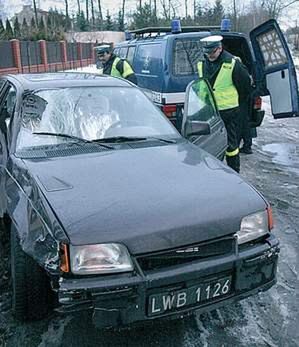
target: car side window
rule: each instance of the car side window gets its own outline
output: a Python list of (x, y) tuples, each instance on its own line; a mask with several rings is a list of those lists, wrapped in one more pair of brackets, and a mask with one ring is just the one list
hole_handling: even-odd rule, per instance
[(191, 122), (192, 120), (209, 122), (211, 124), (215, 123), (219, 117), (214, 99), (206, 81), (202, 79), (194, 81), (190, 87), (188, 98), (187, 113), (187, 117)]
[(132, 65), (135, 51), (136, 47), (134, 46), (132, 46), (128, 48), (127, 58), (128, 62)]

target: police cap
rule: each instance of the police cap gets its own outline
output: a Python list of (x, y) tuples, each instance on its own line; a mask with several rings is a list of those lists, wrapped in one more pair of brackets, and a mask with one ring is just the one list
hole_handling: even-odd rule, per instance
[(94, 48), (96, 52), (96, 53), (100, 55), (106, 53), (104, 52), (109, 53), (113, 52), (112, 51), (112, 47), (108, 44), (104, 44), (99, 46), (94, 47)]
[(208, 54), (214, 51), (216, 47), (221, 47), (221, 42), (223, 39), (224, 38), (220, 35), (212, 35), (199, 40), (202, 42), (203, 46), (203, 52), (207, 54)]

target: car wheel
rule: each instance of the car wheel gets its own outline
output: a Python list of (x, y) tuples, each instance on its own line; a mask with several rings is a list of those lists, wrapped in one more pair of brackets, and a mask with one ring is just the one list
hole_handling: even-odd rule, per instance
[(11, 266), (12, 288), (12, 308), (15, 318), (19, 320), (35, 320), (43, 318), (48, 313), (48, 296), (50, 288), (48, 278), (44, 271), (31, 257), (24, 253), (20, 245), (16, 229), (12, 225), (11, 230)]

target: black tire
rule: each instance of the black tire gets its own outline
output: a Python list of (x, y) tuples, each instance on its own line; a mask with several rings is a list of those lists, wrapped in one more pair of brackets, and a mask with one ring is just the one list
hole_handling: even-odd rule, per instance
[(17, 233), (13, 225), (11, 226), (11, 266), (12, 288), (12, 307), (13, 313), (16, 319), (24, 321), (27, 320), (37, 320), (42, 318), (47, 314), (49, 305), (48, 301), (50, 289), (49, 280), (45, 272), (31, 257), (24, 253), (20, 245)]

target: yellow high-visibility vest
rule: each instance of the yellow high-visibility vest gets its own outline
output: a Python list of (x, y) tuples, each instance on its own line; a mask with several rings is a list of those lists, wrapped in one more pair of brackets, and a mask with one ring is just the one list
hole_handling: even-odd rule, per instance
[[(214, 84), (213, 87), (214, 94), (219, 111), (234, 108), (239, 106), (239, 98), (237, 90), (233, 83), (232, 75), (236, 60), (234, 57), (231, 62), (223, 62)], [(203, 62), (199, 61), (197, 65), (199, 77), (203, 77)]]
[(118, 57), (116, 57), (113, 62), (110, 75), (114, 77), (120, 77), (125, 78), (134, 73), (134, 72), (128, 62), (124, 60), (123, 62), (123, 66), (124, 70), (122, 75), (118, 70), (117, 67), (118, 62), (122, 60)]

